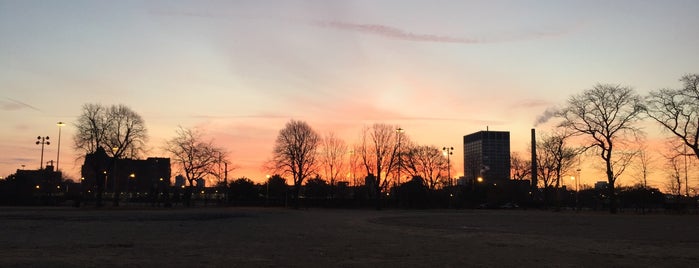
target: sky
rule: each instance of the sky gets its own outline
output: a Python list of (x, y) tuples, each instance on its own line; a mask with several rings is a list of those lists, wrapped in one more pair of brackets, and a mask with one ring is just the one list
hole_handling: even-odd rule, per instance
[[(567, 98), (601, 82), (631, 86), (641, 94), (661, 88), (681, 86), (678, 80), (683, 74), (699, 72), (699, 29), (699, 1), (326, 1), (26, 1), (0, 0), (0, 176), (6, 176), (21, 168), (38, 169), (42, 149), (35, 144), (36, 136), (50, 136), (51, 144), (44, 149), (44, 162), (57, 159), (59, 120), (68, 124), (61, 128), (60, 167), (71, 178), (79, 178), (80, 159), (73, 147), (74, 124), (84, 103), (125, 104), (143, 117), (149, 132), (148, 156), (168, 156), (161, 150), (165, 141), (174, 137), (177, 127), (198, 128), (227, 151), (236, 169), (228, 177), (245, 177), (261, 182), (265, 177), (264, 162), (271, 158), (272, 147), (279, 130), (291, 119), (307, 121), (321, 135), (332, 131), (351, 144), (357, 142), (362, 128), (376, 122), (399, 125), (412, 140), (421, 144), (456, 148), (451, 159), (457, 176), (463, 174), (462, 136), (485, 129), (511, 131), (511, 150), (526, 156), (530, 130), (547, 108), (564, 104)], [(603, 179), (594, 168), (583, 168), (580, 182), (590, 184)], [(651, 138), (664, 136), (657, 126), (649, 124), (646, 130)], [(547, 132), (553, 124), (537, 124), (537, 132)], [(630, 177), (621, 184), (634, 184)]]

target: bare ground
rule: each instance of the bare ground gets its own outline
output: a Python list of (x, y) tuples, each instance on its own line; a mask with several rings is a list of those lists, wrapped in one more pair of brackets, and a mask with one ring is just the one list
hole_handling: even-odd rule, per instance
[(530, 211), (447, 210), (423, 211), (390, 210), (384, 211), (362, 210), (327, 210), (319, 209), (297, 210), (273, 208), (119, 209), (29, 208), (0, 208), (0, 267), (309, 267), (639, 267), (697, 267), (699, 263), (699, 215), (650, 215)]

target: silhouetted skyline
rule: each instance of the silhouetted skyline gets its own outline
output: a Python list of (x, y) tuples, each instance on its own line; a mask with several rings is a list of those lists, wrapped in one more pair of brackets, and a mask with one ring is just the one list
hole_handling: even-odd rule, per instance
[[(697, 32), (699, 3), (693, 1), (649, 2), (627, 1), (507, 1), (501, 2), (479, 1), (435, 3), (428, 1), (357, 1), (211, 2), (207, 3), (158, 1), (130, 2), (86, 2), (4, 1), (0, 3), (0, 118), (4, 126), (0, 139), (0, 176), (4, 177), (20, 169), (39, 169), (40, 148), (34, 144), (36, 136), (50, 136), (52, 143), (45, 148), (44, 162), (57, 159), (58, 121), (67, 123), (62, 129), (60, 168), (70, 177), (79, 179), (79, 154), (72, 149), (73, 124), (83, 103), (126, 104), (142, 116), (151, 136), (148, 156), (167, 156), (161, 149), (163, 142), (175, 136), (177, 126), (198, 127), (231, 153), (230, 162), (238, 167), (230, 177), (246, 176), (260, 183), (264, 178), (263, 163), (271, 157), (273, 140), (290, 118), (306, 121), (321, 134), (333, 130), (350, 144), (355, 143), (362, 127), (377, 122), (400, 125), (411, 139), (422, 144), (460, 148), (463, 135), (485, 129), (510, 131), (512, 151), (526, 154), (530, 129), (549, 107), (561, 104), (570, 96), (599, 82), (629, 85), (643, 94), (650, 90), (679, 86), (677, 79), (683, 74), (697, 71), (699, 36)], [(587, 166), (582, 172), (582, 183), (591, 184), (601, 179)], [(451, 166), (462, 167), (462, 150), (454, 150)], [(658, 127), (649, 122), (647, 129), (650, 138), (658, 139)], [(453, 176), (463, 175), (463, 170), (455, 167)]]

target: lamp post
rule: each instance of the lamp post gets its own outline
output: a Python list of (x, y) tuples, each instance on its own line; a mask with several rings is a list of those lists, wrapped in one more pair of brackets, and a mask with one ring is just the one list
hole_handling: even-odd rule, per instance
[(113, 202), (114, 206), (118, 206), (119, 204), (117, 190), (117, 152), (119, 148), (117, 147), (113, 147), (112, 150), (113, 154), (114, 170), (112, 173), (113, 181)]
[(452, 184), (452, 178), (450, 174), (451, 167), (450, 164), (450, 155), (454, 154), (453, 153), (454, 148), (452, 147), (443, 147), (443, 153), (447, 156), (448, 164), (447, 168), (448, 173), (448, 177), (450, 186), (454, 186)]
[(43, 164), (44, 146), (46, 145), (50, 145), (49, 138), (49, 136), (41, 137), (43, 136), (38, 136), (36, 141), (35, 144), (39, 145), (40, 143), (41, 147), (41, 153), (40, 166), (40, 170), (43, 169)]
[(65, 127), (65, 123), (63, 122), (58, 122), (57, 124), (59, 132), (58, 133), (58, 137), (57, 154), (56, 166), (55, 168), (57, 172), (59, 167), (60, 154), (61, 136), (61, 130), (64, 125)]
[(131, 185), (131, 180), (134, 180), (134, 182), (136, 177), (135, 173), (131, 173), (129, 176), (129, 178), (127, 181), (127, 202), (131, 202), (129, 201), (133, 199), (133, 192), (132, 188), (136, 188), (132, 186)]
[[(402, 134), (405, 130), (399, 127), (399, 128), (396, 129), (397, 136), (398, 154), (398, 170), (397, 181), (398, 185), (400, 185), (402, 164), (402, 157), (401, 142)], [(379, 179), (381, 178), (376, 178)]]
[(270, 177), (271, 177), (270, 175), (266, 175), (267, 180), (266, 185), (266, 205), (269, 205), (269, 189)]
[(575, 196), (576, 202), (576, 208), (578, 207), (579, 203), (579, 182), (581, 178), (581, 169), (579, 168), (575, 171), (577, 171), (577, 177), (575, 181), (576, 185), (576, 198)]

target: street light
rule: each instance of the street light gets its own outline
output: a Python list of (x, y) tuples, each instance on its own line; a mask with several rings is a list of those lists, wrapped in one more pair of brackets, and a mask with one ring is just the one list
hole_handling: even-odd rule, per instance
[(448, 164), (448, 177), (450, 186), (452, 186), (452, 178), (450, 174), (451, 167), (450, 164), (450, 155), (454, 154), (453, 153), (454, 148), (452, 147), (443, 147), (443, 151), (446, 156), (447, 156)]
[(268, 174), (269, 175), (266, 175), (267, 180), (266, 185), (266, 205), (268, 205), (269, 201), (269, 189), (270, 177), (272, 177)]
[(40, 143), (41, 147), (41, 153), (40, 166), (40, 170), (43, 169), (43, 164), (44, 146), (46, 145), (50, 145), (49, 138), (49, 136), (41, 137), (43, 136), (38, 136), (37, 139), (37, 141), (35, 142), (38, 146)]
[(114, 206), (118, 206), (119, 203), (117, 193), (117, 154), (116, 154), (119, 148), (117, 147), (112, 147), (113, 157), (114, 167), (114, 171), (112, 172), (113, 182), (113, 202)]
[(64, 125), (65, 127), (65, 123), (63, 122), (58, 122), (57, 124), (59, 132), (58, 136), (57, 155), (56, 165), (55, 169), (57, 172), (59, 167), (60, 153), (61, 135), (61, 130)]
[(127, 190), (129, 197), (129, 198), (133, 198), (133, 193), (132, 188), (136, 188), (132, 186), (131, 185), (131, 180), (135, 180), (136, 176), (135, 173), (131, 173), (130, 175), (129, 173), (129, 179), (127, 181)]
[(401, 147), (401, 140), (402, 134), (405, 130), (399, 127), (399, 128), (396, 129), (396, 132), (398, 136), (397, 139), (398, 139), (397, 144), (398, 142), (398, 174), (397, 178), (398, 178), (397, 182), (400, 186), (401, 175), (402, 163), (402, 159), (401, 152), (402, 154)]

